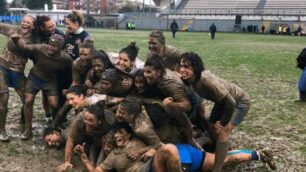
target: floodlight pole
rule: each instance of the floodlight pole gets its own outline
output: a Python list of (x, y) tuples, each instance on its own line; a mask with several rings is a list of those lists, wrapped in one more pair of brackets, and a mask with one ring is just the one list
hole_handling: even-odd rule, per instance
[(145, 11), (144, 12), (145, 8), (145, 0), (143, 0), (143, 7), (142, 5), (143, 9), (142, 8), (143, 12), (142, 10), (143, 14)]
[(89, 17), (90, 9), (89, 11), (90, 6), (89, 2), (91, 1), (89, 0), (87, 0), (87, 24), (89, 21)]

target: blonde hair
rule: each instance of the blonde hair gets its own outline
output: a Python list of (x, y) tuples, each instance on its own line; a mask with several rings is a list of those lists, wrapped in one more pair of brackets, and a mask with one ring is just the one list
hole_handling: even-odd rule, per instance
[(165, 45), (165, 38), (162, 31), (158, 30), (154, 30), (154, 32), (153, 30), (149, 36), (152, 37), (156, 38), (160, 44)]

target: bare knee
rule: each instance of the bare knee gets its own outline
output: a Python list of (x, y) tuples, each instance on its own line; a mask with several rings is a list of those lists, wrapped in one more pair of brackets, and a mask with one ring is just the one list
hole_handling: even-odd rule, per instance
[(33, 106), (34, 102), (34, 96), (32, 95), (25, 95), (25, 106)]
[(57, 106), (57, 101), (58, 103), (57, 98), (56, 96), (50, 96), (49, 98), (48, 96), (48, 101), (51, 108), (56, 108)]
[(163, 146), (159, 149), (158, 153), (159, 152), (162, 156), (167, 157), (171, 157), (175, 156), (174, 157), (178, 155), (178, 152), (176, 146), (172, 144), (167, 144)]

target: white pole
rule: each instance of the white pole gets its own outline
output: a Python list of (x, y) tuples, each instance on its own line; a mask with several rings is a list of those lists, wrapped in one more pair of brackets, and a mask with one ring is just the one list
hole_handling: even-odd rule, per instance
[(46, 12), (48, 12), (48, 4), (44, 4), (45, 13)]

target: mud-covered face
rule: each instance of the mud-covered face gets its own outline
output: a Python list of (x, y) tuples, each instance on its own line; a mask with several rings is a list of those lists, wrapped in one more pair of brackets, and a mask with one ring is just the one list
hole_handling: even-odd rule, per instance
[(149, 85), (152, 85), (158, 82), (161, 76), (161, 72), (160, 70), (156, 70), (153, 66), (145, 66), (144, 69), (144, 76), (146, 80)]
[(53, 54), (54, 54), (60, 51), (60, 48), (58, 47), (59, 46), (54, 43), (50, 42), (47, 50), (47, 53), (52, 55)]
[(95, 76), (100, 77), (104, 70), (104, 62), (103, 64), (102, 60), (98, 59), (94, 59), (90, 61), (92, 62), (91, 63), (93, 70), (93, 72)]
[(89, 64), (91, 61), (91, 57), (90, 59), (91, 55), (91, 49), (89, 48), (80, 48), (79, 50), (80, 60), (81, 60), (83, 64)]
[(119, 57), (116, 63), (116, 67), (121, 70), (127, 72), (131, 71), (133, 67), (133, 62), (129, 59), (127, 54), (125, 53), (121, 53), (120, 52)]
[(105, 154), (108, 155), (113, 149), (114, 147), (115, 146), (109, 143), (104, 143), (104, 145), (103, 149)]
[(116, 119), (120, 122), (123, 122), (132, 123), (133, 120), (132, 115), (128, 114), (128, 111), (120, 105), (119, 106), (117, 110), (115, 115)]
[(91, 132), (98, 128), (99, 124), (100, 124), (98, 119), (97, 119), (95, 115), (89, 112), (85, 112), (83, 115), (83, 119), (85, 124), (85, 128), (86, 132)]
[(140, 94), (145, 92), (147, 87), (146, 79), (142, 76), (136, 76), (135, 79), (135, 85), (137, 93), (138, 93)]
[(69, 106), (70, 104), (74, 109), (78, 109), (82, 107), (84, 103), (85, 99), (84, 101), (85, 98), (84, 95), (77, 95), (73, 93), (68, 93), (66, 96)]
[(114, 140), (118, 148), (119, 147), (124, 147), (129, 143), (130, 139), (130, 134), (125, 130), (123, 129), (121, 129), (119, 130), (114, 133)]
[(54, 21), (50, 19), (51, 20), (49, 20), (45, 22), (44, 21), (44, 26), (43, 30), (45, 35), (50, 35), (55, 33), (56, 26)]
[(153, 37), (149, 37), (148, 47), (150, 52), (153, 54), (160, 54), (161, 51), (163, 46), (158, 40), (157, 38)]
[(180, 63), (179, 73), (180, 73), (182, 81), (183, 80), (189, 80), (193, 78), (194, 78), (194, 73), (191, 65), (186, 61), (181, 60)]
[(23, 34), (27, 34), (31, 32), (33, 28), (33, 22), (34, 22), (32, 17), (28, 16), (24, 16), (24, 17), (21, 22), (22, 35)]
[(66, 29), (67, 28), (69, 32), (73, 32), (77, 31), (80, 27), (79, 23), (78, 22), (74, 22), (72, 21), (68, 18), (67, 17), (65, 21), (66, 25)]
[(54, 131), (51, 133), (46, 135), (43, 139), (45, 143), (49, 146), (54, 147), (59, 147), (60, 145), (61, 137), (62, 137), (58, 131)]
[(112, 84), (108, 81), (104, 80), (101, 80), (97, 82), (94, 86), (95, 92), (99, 94), (106, 94), (110, 92), (112, 88)]

